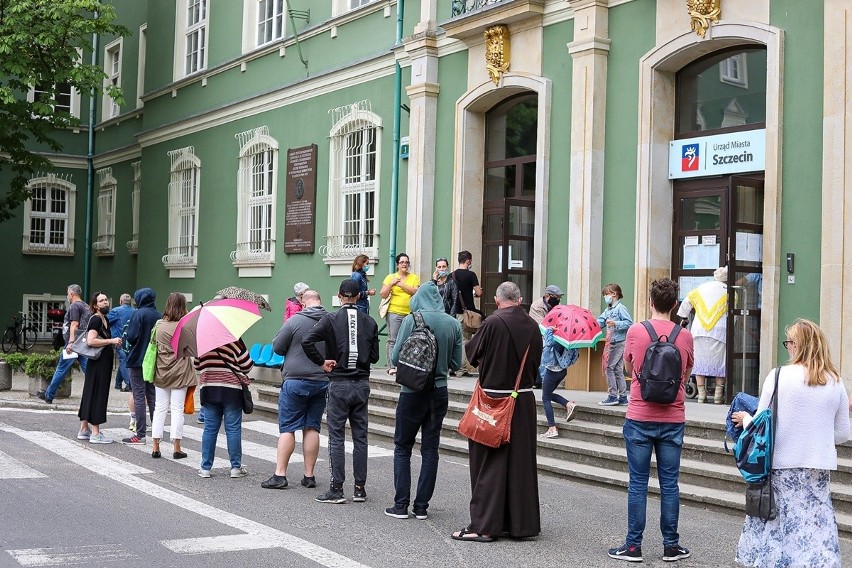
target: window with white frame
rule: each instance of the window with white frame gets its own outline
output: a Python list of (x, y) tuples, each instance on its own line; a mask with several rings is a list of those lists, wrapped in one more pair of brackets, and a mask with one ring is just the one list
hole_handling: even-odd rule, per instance
[(284, 24), (284, 0), (257, 0), (257, 28), (256, 45), (259, 46), (281, 38), (283, 34)]
[(97, 254), (103, 256), (115, 254), (115, 222), (117, 181), (112, 175), (112, 168), (104, 168), (97, 171), (99, 182), (99, 192), (97, 202), (97, 236), (91, 247)]
[(63, 112), (68, 113), (77, 118), (80, 116), (80, 97), (79, 92), (67, 83), (61, 83), (54, 85), (37, 85), (29, 90), (27, 97), (28, 102), (32, 102), (41, 101), (51, 107), (56, 112)]
[(268, 127), (264, 126), (235, 135), (240, 147), (237, 187), (237, 234), (235, 250), (230, 254), (235, 266), (247, 266), (254, 265), (271, 266), (274, 262), (275, 240), (275, 199), (277, 183), (278, 147), (277, 141), (269, 136)]
[[(122, 37), (105, 46), (104, 63), (104, 71), (106, 75), (105, 82), (105, 86), (110, 86), (121, 87), (121, 69)], [(117, 116), (120, 114), (120, 105), (106, 93), (104, 89), (102, 109), (102, 120), (108, 120)]]
[(721, 61), (719, 65), (720, 69), (720, 81), (729, 84), (744, 88), (748, 88), (746, 54), (744, 53), (739, 53)]
[(207, 62), (207, 44), (208, 0), (176, 0), (176, 24), (175, 79), (193, 74), (206, 68)]
[(336, 16), (359, 8), (377, 2), (377, 0), (333, 0), (333, 15)]
[(22, 311), (26, 314), (29, 324), (37, 330), (37, 338), (41, 340), (51, 340), (54, 321), (48, 317), (48, 310), (66, 310), (66, 297), (61, 295), (39, 294), (25, 294), (23, 297), (23, 307)]
[(375, 257), (377, 253), (378, 201), (378, 183), (381, 118), (370, 111), (370, 101), (366, 100), (332, 110), (334, 124), (331, 134), (331, 146), (329, 232), (325, 256), (346, 258), (350, 260), (359, 254)]
[(139, 29), (139, 44), (138, 51), (137, 74), (137, 91), (136, 105), (137, 109), (143, 107), (144, 103), (142, 97), (145, 92), (144, 88), (145, 82), (145, 72), (147, 52), (147, 24), (143, 24)]
[(170, 181), (168, 189), (169, 208), (168, 213), (169, 233), (167, 254), (162, 257), (163, 264), (168, 268), (194, 268), (197, 264), (198, 211), (201, 162), (195, 154), (192, 146), (168, 152), (171, 160)]
[(49, 174), (39, 176), (30, 180), (28, 186), (31, 196), (25, 203), (23, 241), (22, 253), (30, 254), (74, 255), (74, 227), (76, 196), (76, 187), (70, 180), (70, 175), (64, 176)]
[(138, 254), (139, 229), (140, 225), (140, 206), (141, 184), (141, 162), (137, 161), (132, 164), (134, 174), (133, 183), (133, 188), (131, 196), (132, 214), (132, 239), (126, 243), (127, 248), (130, 254)]

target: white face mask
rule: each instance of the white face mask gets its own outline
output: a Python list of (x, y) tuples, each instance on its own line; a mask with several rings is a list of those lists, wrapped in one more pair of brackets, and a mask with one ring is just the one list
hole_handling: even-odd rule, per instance
[(605, 303), (608, 305), (612, 305), (614, 302), (614, 297), (610, 295), (605, 295), (607, 296), (604, 296)]

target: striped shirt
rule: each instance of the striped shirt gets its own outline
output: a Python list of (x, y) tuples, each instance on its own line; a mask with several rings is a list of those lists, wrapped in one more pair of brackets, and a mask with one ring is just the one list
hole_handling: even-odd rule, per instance
[(199, 386), (219, 386), (240, 389), (243, 384), (249, 384), (248, 374), (253, 367), (253, 363), (249, 355), (248, 350), (242, 340), (224, 345), (202, 355), (195, 359), (195, 368), (201, 372)]

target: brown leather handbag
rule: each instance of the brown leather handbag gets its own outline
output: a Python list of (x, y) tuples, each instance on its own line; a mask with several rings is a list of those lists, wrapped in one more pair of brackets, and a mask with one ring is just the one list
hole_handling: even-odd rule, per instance
[(497, 398), (489, 396), (482, 388), (479, 379), (476, 384), (469, 404), (458, 426), (458, 432), (472, 441), (489, 447), (496, 448), (510, 442), (511, 432), (511, 424), (520, 383), (529, 350), (528, 347), (524, 354), (512, 393), (508, 396)]

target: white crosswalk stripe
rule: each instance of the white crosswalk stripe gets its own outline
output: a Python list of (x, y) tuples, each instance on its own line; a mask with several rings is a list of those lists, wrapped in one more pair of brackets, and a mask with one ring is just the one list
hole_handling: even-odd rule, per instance
[(48, 476), (24, 464), (5, 453), (0, 450), (0, 479), (27, 479), (44, 478)]
[[(277, 436), (279, 436), (278, 425), (260, 420), (255, 421), (244, 421), (242, 424), (243, 429), (246, 429), (261, 433)], [(382, 447), (372, 445), (368, 445), (368, 457), (387, 457), (393, 455), (393, 451)], [(320, 447), (328, 448), (328, 436), (320, 434)], [(351, 441), (345, 441), (345, 451), (352, 454), (354, 446)], [(296, 431), (295, 438), (297, 443), (302, 443), (302, 431)]]

